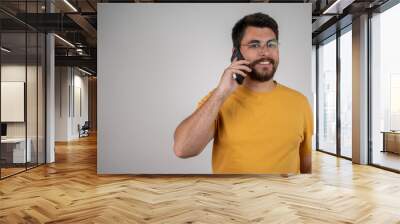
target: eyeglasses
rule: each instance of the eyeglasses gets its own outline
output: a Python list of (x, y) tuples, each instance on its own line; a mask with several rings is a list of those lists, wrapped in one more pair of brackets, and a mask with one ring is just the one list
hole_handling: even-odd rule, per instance
[(241, 45), (242, 46), (248, 46), (246, 47), (250, 50), (259, 51), (265, 46), (269, 49), (277, 49), (279, 45), (279, 43), (277, 39), (273, 39), (266, 41), (265, 45), (262, 45), (260, 41), (256, 40), (251, 41), (250, 43)]

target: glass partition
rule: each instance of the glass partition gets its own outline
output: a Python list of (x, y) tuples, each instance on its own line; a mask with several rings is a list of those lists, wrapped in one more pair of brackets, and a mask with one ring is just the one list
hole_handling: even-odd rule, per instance
[[(45, 34), (24, 22), (19, 21), (11, 14), (6, 14), (0, 11), (0, 44), (1, 48), (0, 65), (0, 88), (1, 92), (0, 103), (1, 134), (0, 155), (0, 177), (1, 179), (37, 166), (37, 165), (45, 163), (45, 69), (45, 61), (46, 57), (45, 46), (46, 43)], [(45, 1), (1, 1), (0, 7), (15, 10), (15, 15), (20, 16), (27, 12), (30, 13), (40, 13), (44, 12), (43, 6)]]
[(27, 58), (26, 37), (26, 32), (1, 33), (1, 45), (2, 49), (1, 56), (1, 100), (1, 116), (2, 135), (0, 148), (1, 152), (1, 172), (2, 178), (26, 170), (26, 162), (30, 162), (31, 152), (27, 147), (26, 140), (26, 97), (26, 84), (27, 66), (26, 62)]

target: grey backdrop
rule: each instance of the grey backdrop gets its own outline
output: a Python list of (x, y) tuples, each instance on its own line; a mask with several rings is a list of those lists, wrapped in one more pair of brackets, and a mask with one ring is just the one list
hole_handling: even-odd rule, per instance
[(231, 31), (234, 24), (245, 15), (257, 12), (267, 13), (277, 20), (280, 28), (280, 64), (275, 77), (277, 81), (301, 92), (307, 96), (312, 104), (311, 49), (311, 4), (268, 4), (264, 3), (216, 4), (157, 4), (151, 3), (135, 4), (106, 3), (98, 5), (98, 158), (98, 174), (154, 174), (211, 173), (211, 142), (200, 156), (188, 159), (176, 158), (173, 152), (173, 134), (176, 127), (182, 120), (193, 112), (198, 101), (217, 85), (224, 69), (228, 66), (232, 48)]

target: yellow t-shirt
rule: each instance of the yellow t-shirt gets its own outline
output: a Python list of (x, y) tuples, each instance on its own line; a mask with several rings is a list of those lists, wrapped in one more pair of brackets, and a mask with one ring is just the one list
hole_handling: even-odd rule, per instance
[[(251, 90), (244, 86), (239, 86), (226, 100), (221, 107), (215, 122), (215, 131), (212, 155), (212, 167), (214, 173), (251, 173), (256, 174), (265, 173), (300, 173), (300, 151), (304, 154), (310, 155), (313, 130), (313, 117), (310, 105), (306, 97), (297, 91), (278, 83), (275, 89), (269, 92), (256, 92)], [(211, 96), (212, 90), (208, 95), (203, 98), (198, 104), (198, 108)]]

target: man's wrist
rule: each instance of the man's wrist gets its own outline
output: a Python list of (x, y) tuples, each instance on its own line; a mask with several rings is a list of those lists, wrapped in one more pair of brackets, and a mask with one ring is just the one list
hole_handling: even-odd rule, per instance
[(223, 102), (227, 97), (229, 95), (226, 93), (227, 92), (220, 89), (221, 88), (216, 88), (213, 94), (216, 98), (218, 100)]

